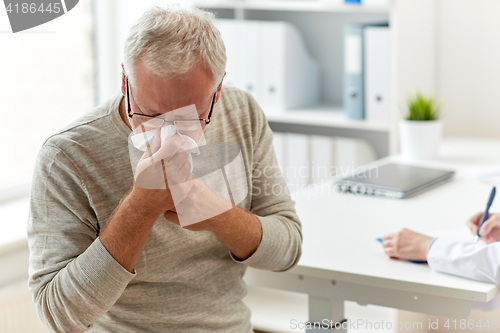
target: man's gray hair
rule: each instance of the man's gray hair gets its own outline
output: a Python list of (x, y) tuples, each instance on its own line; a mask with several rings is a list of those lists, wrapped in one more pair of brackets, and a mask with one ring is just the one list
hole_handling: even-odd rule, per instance
[(223, 77), (225, 71), (226, 59), (225, 47), (219, 31), (216, 27), (216, 22), (214, 14), (197, 8), (188, 8), (177, 5), (170, 5), (165, 7), (153, 6), (147, 10), (130, 29), (124, 47), (124, 68), (132, 84), (134, 79), (134, 68), (137, 61), (142, 59), (145, 65), (156, 74), (162, 77), (169, 78), (189, 72), (197, 62), (201, 61), (212, 74), (212, 93), (216, 89)]

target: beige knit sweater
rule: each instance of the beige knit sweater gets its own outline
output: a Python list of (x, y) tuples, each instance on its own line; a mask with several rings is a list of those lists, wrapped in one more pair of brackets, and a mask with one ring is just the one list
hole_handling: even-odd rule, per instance
[(160, 216), (156, 222), (132, 274), (115, 261), (100, 242), (98, 235), (104, 229), (112, 213), (133, 184), (133, 174), (129, 157), (128, 138), (130, 130), (119, 117), (118, 107), (123, 96), (119, 93), (47, 140), (40, 151), (34, 172), (28, 233), (30, 252), (29, 284), (39, 315), (46, 325), (56, 332), (190, 332), (247, 333), (252, 331), (249, 310), (242, 301), (248, 289), (242, 279), (247, 266), (265, 270), (282, 271), (290, 268), (297, 263), (301, 254), (301, 227), (283, 178), (277, 170), (277, 164), (272, 144), (272, 133), (261, 109), (250, 95), (231, 87), (224, 87), (219, 101), (214, 108), (212, 121), (205, 129), (206, 142), (232, 142), (240, 147), (245, 165), (249, 195), (238, 205), (258, 216), (262, 226), (262, 240), (256, 252), (245, 261), (238, 261), (231, 257), (228, 249), (210, 232), (195, 232), (184, 229)]

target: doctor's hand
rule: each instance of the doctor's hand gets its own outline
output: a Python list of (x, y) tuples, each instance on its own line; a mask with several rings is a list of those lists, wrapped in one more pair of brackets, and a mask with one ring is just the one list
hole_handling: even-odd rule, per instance
[(384, 236), (382, 245), (383, 245), (386, 255), (392, 258), (401, 259), (420, 261), (427, 261), (427, 252), (433, 238), (407, 229), (403, 229), (396, 233), (391, 233)]
[(178, 196), (186, 196), (191, 189), (193, 183), (189, 181), (194, 179), (194, 175), (190, 172), (191, 165), (188, 161), (188, 152), (180, 148), (182, 144), (182, 140), (180, 136), (176, 135), (161, 144), (161, 130), (158, 129), (148, 148), (140, 160), (136, 168), (134, 183), (132, 191), (129, 195), (137, 201), (137, 206), (142, 209), (157, 216), (166, 211), (174, 208), (174, 202), (171, 191), (171, 187), (175, 185)]
[[(482, 225), (479, 233), (483, 241), (487, 243), (492, 243), (500, 240), (500, 214), (489, 214), (488, 218)], [(483, 212), (478, 212), (471, 217), (466, 223), (470, 230), (473, 235), (476, 235), (480, 221)]]

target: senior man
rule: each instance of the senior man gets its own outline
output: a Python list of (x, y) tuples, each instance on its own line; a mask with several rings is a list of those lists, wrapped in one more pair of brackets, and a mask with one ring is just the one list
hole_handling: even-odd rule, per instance
[[(30, 250), (30, 286), (40, 319), (55, 332), (247, 332), (252, 332), (249, 310), (242, 301), (247, 289), (242, 279), (247, 266), (274, 271), (287, 270), (296, 264), (301, 254), (301, 228), (283, 178), (278, 169), (272, 146), (272, 134), (262, 111), (250, 95), (235, 88), (222, 86), (226, 59), (224, 46), (212, 14), (196, 9), (152, 7), (132, 26), (125, 44), (121, 92), (49, 138), (41, 148), (34, 173), (28, 234)], [(181, 131), (163, 140), (162, 127), (165, 122), (177, 123), (187, 119), (176, 119), (174, 111), (187, 107), (197, 115), (190, 121), (199, 125), (209, 150), (214, 142), (227, 142), (239, 147), (245, 171), (242, 175), (248, 194), (238, 205), (218, 195), (195, 177)], [(141, 133), (151, 119), (160, 123), (138, 164), (131, 163), (129, 137), (132, 131)], [(164, 188), (149, 187), (147, 178), (159, 171), (166, 177)], [(198, 220), (181, 228), (180, 218), (191, 214)], [(181, 195), (176, 199), (173, 194), (173, 183), (182, 187)], [(186, 140), (199, 143), (200, 133)], [(215, 209), (220, 214), (203, 215)], [(270, 188), (283, 190), (269, 192)]]

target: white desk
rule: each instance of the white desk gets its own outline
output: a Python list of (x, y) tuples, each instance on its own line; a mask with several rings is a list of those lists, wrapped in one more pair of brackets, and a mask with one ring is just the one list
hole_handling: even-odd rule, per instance
[[(303, 225), (303, 252), (299, 265), (284, 273), (276, 273), (249, 269), (245, 278), (248, 283), (260, 286), (305, 293), (309, 295), (309, 320), (321, 322), (324, 318), (339, 321), (344, 319), (344, 301), (349, 300), (364, 304), (371, 304), (455, 318), (467, 318), (471, 308), (471, 301), (488, 302), (500, 293), (500, 288), (492, 284), (479, 282), (434, 272), (427, 266), (387, 258), (376, 238), (388, 232), (393, 232), (405, 227), (421, 232), (425, 232), (462, 227), (469, 216), (484, 208), (491, 186), (470, 179), (470, 174), (479, 168), (500, 167), (500, 140), (450, 139), (443, 143), (441, 157), (428, 165), (448, 167), (456, 166), (458, 173), (454, 180), (410, 199), (396, 200), (346, 194), (338, 194), (333, 191), (314, 192), (319, 188), (312, 188), (311, 192), (294, 195), (296, 208)], [(491, 211), (500, 211), (500, 199), (493, 204)]]

